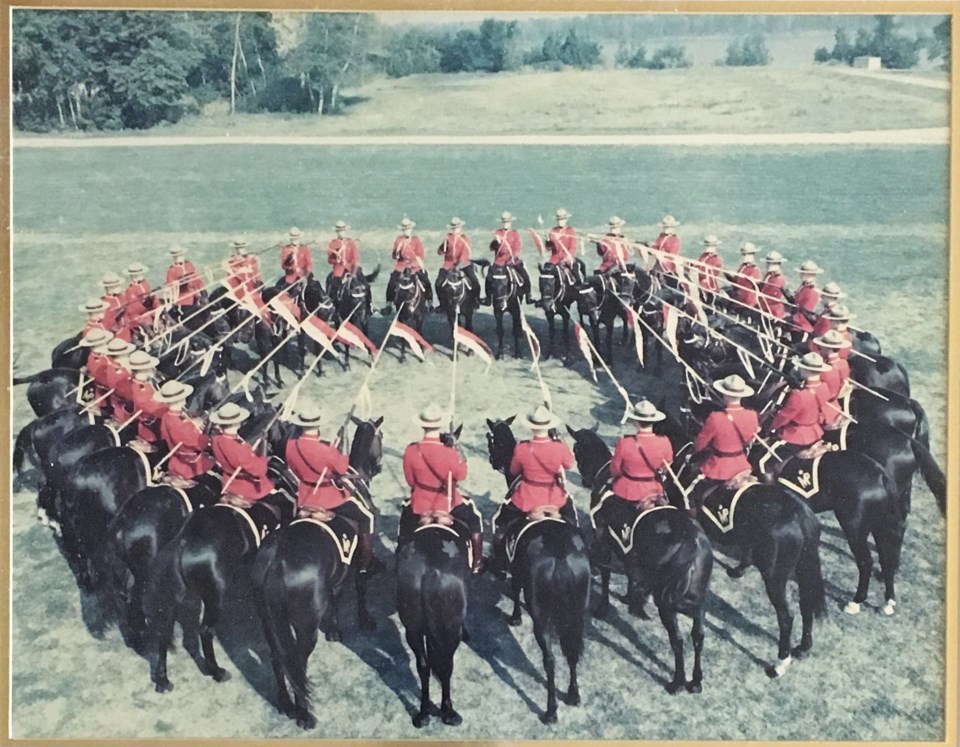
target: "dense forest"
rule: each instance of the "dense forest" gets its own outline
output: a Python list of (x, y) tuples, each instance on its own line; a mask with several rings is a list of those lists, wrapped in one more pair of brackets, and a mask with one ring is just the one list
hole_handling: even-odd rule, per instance
[[(741, 34), (718, 65), (765, 65), (769, 60), (762, 36), (836, 28), (834, 49), (817, 49), (816, 60), (850, 63), (859, 54), (877, 54), (888, 68), (915, 66), (920, 50), (949, 64), (950, 20), (910, 17), (876, 16), (872, 30), (861, 28), (863, 16), (605, 15), (484, 20), (477, 24), (386, 24), (373, 13), (265, 13), (26, 10), (13, 10), (12, 56), (13, 117), (16, 128), (33, 131), (143, 129), (199, 112), (208, 103), (219, 102), (230, 111), (286, 111), (330, 115), (343, 110), (343, 90), (380, 76), (399, 77), (423, 73), (502, 72), (528, 67), (544, 69), (589, 68), (605, 65), (659, 69), (690, 66), (684, 48), (670, 37)], [(428, 22), (429, 16), (411, 16)]]

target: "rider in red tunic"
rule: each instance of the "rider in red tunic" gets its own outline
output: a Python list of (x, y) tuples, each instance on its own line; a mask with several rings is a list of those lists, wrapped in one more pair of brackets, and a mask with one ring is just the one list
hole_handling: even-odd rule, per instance
[(160, 439), (160, 422), (167, 409), (167, 405), (156, 400), (155, 378), (158, 359), (141, 350), (137, 350), (130, 354), (128, 367), (133, 377), (130, 387), (131, 401), (137, 420), (137, 439), (130, 445), (135, 445), (138, 450), (148, 453), (156, 451), (156, 445)]
[(830, 282), (825, 285), (821, 291), (821, 296), (822, 306), (819, 312), (819, 316), (814, 324), (813, 335), (819, 337), (832, 328), (831, 321), (824, 316), (829, 312), (841, 301), (839, 300), (847, 296), (836, 282)]
[(796, 309), (791, 319), (796, 328), (802, 333), (811, 334), (814, 329), (814, 323), (817, 318), (816, 310), (820, 300), (820, 295), (816, 287), (816, 276), (824, 271), (813, 260), (805, 260), (798, 270), (801, 283), (792, 300)]
[(328, 264), (332, 265), (332, 270), (327, 279), (327, 287), (328, 293), (334, 300), (339, 299), (340, 292), (346, 275), (354, 275), (360, 268), (359, 253), (356, 241), (346, 236), (346, 232), (350, 227), (343, 220), (338, 220), (334, 227), (336, 237), (328, 244), (327, 253)]
[(111, 361), (110, 357), (107, 353), (108, 346), (113, 337), (112, 333), (103, 329), (95, 328), (87, 332), (78, 344), (89, 349), (85, 365), (81, 370), (93, 383), (92, 392), (93, 400), (100, 400), (96, 405), (90, 406), (90, 410), (96, 415), (101, 413), (105, 409), (109, 412), (109, 406), (108, 399), (103, 396), (111, 389), (107, 383), (107, 371)]
[(214, 464), (209, 452), (210, 439), (205, 430), (205, 423), (202, 418), (194, 417), (184, 410), (186, 402), (193, 391), (193, 386), (173, 380), (164, 383), (154, 398), (168, 408), (160, 423), (160, 435), (172, 454), (168, 459), (166, 466), (167, 470), (165, 481), (182, 488), (193, 486), (195, 478), (211, 470)]
[[(366, 573), (374, 568), (373, 542), (374, 515), (359, 496), (351, 494), (346, 478), (350, 459), (335, 446), (320, 439), (319, 427), (322, 417), (319, 407), (309, 402), (303, 402), (289, 422), (302, 427), (302, 435), (287, 441), (285, 459), (288, 466), (299, 481), (297, 496), (298, 517), (325, 520), (331, 513), (342, 517), (357, 527), (358, 541), (361, 556), (360, 571)], [(382, 563), (377, 562), (377, 569), (382, 568)]]
[(679, 256), (681, 252), (681, 243), (679, 238), (676, 234), (676, 228), (681, 224), (671, 215), (665, 215), (661, 221), (662, 231), (649, 247), (657, 252), (655, 265), (652, 272), (660, 277), (662, 283), (669, 287), (678, 288), (677, 269), (673, 256)]
[(585, 282), (585, 266), (582, 260), (577, 257), (578, 245), (578, 239), (576, 230), (568, 225), (568, 220), (573, 215), (563, 208), (559, 208), (555, 215), (557, 223), (549, 232), (546, 243), (546, 248), (550, 253), (547, 263), (564, 267), (571, 271), (574, 282), (578, 284)]
[(622, 231), (625, 221), (617, 216), (612, 216), (608, 222), (608, 231), (603, 238), (597, 245), (597, 252), (601, 259), (601, 264), (597, 271), (602, 276), (607, 276), (625, 271), (630, 255), (629, 245), (624, 238)]
[(825, 419), (829, 395), (828, 388), (821, 382), (820, 375), (830, 369), (819, 354), (810, 352), (795, 361), (795, 365), (800, 371), (803, 378), (803, 387), (792, 391), (774, 417), (771, 427), (777, 434), (782, 443), (777, 443), (774, 448), (781, 459), (780, 465), (791, 457), (821, 440), (823, 435), (822, 423)]
[(772, 251), (765, 259), (767, 270), (760, 287), (759, 306), (764, 313), (778, 319), (784, 319), (786, 315), (784, 303), (786, 291), (786, 280), (781, 270), (781, 265), (787, 260), (777, 251)]
[(714, 297), (719, 287), (719, 279), (722, 268), (722, 260), (717, 253), (717, 248), (721, 242), (716, 236), (711, 234), (706, 236), (703, 241), (704, 250), (698, 259), (700, 264), (697, 268), (698, 280), (701, 296), (704, 302), (711, 305), (714, 303)]
[(103, 322), (104, 314), (109, 307), (108, 303), (101, 299), (98, 298), (89, 300), (85, 305), (79, 307), (79, 310), (87, 314), (87, 318), (83, 328), (80, 333), (82, 338), (86, 337), (87, 333), (94, 329), (100, 329), (110, 333), (110, 331)]
[(228, 273), (226, 281), (238, 299), (257, 293), (262, 282), (258, 258), (247, 251), (248, 243), (244, 237), (238, 236), (233, 239), (231, 243), (232, 253), (224, 263)]
[(821, 372), (821, 381), (828, 393), (827, 407), (823, 410), (823, 419), (822, 424), (825, 430), (834, 430), (842, 426), (844, 421), (843, 410), (840, 403), (840, 398), (848, 393), (850, 373), (850, 367), (846, 360), (841, 357), (841, 350), (850, 348), (850, 343), (837, 330), (828, 330), (825, 334), (814, 339), (818, 348), (824, 351), (826, 356), (824, 360), (831, 370)]
[[(520, 256), (522, 244), (520, 233), (511, 226), (515, 218), (509, 211), (504, 211), (500, 218), (502, 226), (494, 232), (494, 238), (490, 244), (490, 250), (494, 255), (493, 265), (511, 267), (516, 272), (520, 282), (519, 295), (525, 297), (526, 303), (530, 303), (531, 281)], [(492, 295), (492, 274), (488, 273), (486, 277), (485, 290), (488, 303)]]
[(739, 376), (735, 374), (714, 382), (713, 387), (724, 396), (725, 409), (711, 413), (706, 419), (700, 432), (694, 442), (694, 460), (703, 459), (699, 469), (700, 475), (690, 486), (691, 509), (699, 510), (705, 493), (711, 488), (751, 472), (751, 466), (748, 460), (749, 449), (759, 431), (758, 413), (741, 405), (742, 398), (751, 396), (755, 391)]
[(402, 273), (408, 271), (416, 275), (425, 295), (428, 306), (433, 302), (433, 289), (427, 272), (425, 268), (425, 251), (421, 239), (412, 233), (416, 223), (409, 218), (404, 216), (397, 228), (401, 233), (395, 238), (391, 254), (396, 263), (388, 282), (386, 292), (386, 299), (388, 304), (394, 302), (397, 284)]
[(437, 299), (441, 298), (441, 290), (451, 269), (456, 268), (461, 269), (468, 282), (469, 291), (478, 306), (480, 302), (480, 284), (476, 274), (475, 266), (471, 261), (471, 247), (468, 237), (461, 232), (466, 223), (457, 217), (453, 217), (448, 227), (449, 231), (442, 244), (438, 247), (437, 254), (443, 256), (443, 265), (438, 274), (436, 281)]
[(106, 306), (103, 316), (103, 324), (107, 329), (115, 334), (123, 327), (125, 320), (124, 298), (120, 291), (121, 279), (117, 274), (111, 272), (104, 275), (101, 281), (104, 289), (104, 295), (100, 298)]
[(299, 228), (293, 226), (288, 233), (288, 243), (281, 248), (281, 268), (284, 274), (276, 284), (277, 287), (285, 287), (290, 285), (302, 278), (311, 276), (313, 272), (313, 260), (312, 253), (308, 245), (301, 243), (301, 232)]
[(411, 490), (410, 497), (401, 510), (398, 546), (411, 540), (423, 515), (448, 513), (467, 527), (470, 534), (473, 558), (473, 573), (479, 573), (483, 568), (482, 545), (482, 518), (472, 501), (461, 494), (458, 484), (467, 477), (467, 463), (450, 442), (440, 439), (444, 415), (438, 406), (430, 404), (417, 420), (424, 432), (422, 440), (408, 445), (403, 456), (404, 477)]
[(727, 277), (733, 284), (731, 296), (735, 302), (735, 313), (746, 316), (748, 319), (755, 320), (757, 315), (752, 311), (758, 307), (758, 293), (761, 282), (761, 272), (755, 263), (756, 247), (752, 242), (744, 242), (740, 249), (741, 263), (735, 274), (727, 273)]
[(128, 367), (129, 363), (129, 356), (136, 348), (133, 344), (129, 343), (118, 337), (114, 337), (108, 344), (106, 352), (110, 359), (106, 367), (105, 376), (107, 388), (113, 390), (109, 400), (113, 419), (118, 423), (125, 422), (133, 413), (131, 388), (132, 382), (132, 376)]
[(247, 443), (239, 434), (239, 427), (250, 415), (249, 411), (229, 401), (210, 416), (210, 422), (221, 427), (221, 433), (212, 437), (211, 446), (214, 459), (221, 469), (223, 494), (221, 502), (248, 509), (252, 504), (273, 492), (275, 488), (273, 481), (267, 476), (268, 460), (265, 454), (265, 441), (260, 440), (256, 446)]
[(195, 267), (190, 260), (185, 259), (185, 249), (179, 246), (174, 246), (169, 250), (174, 262), (168, 268), (165, 281), (177, 310), (174, 318), (178, 321), (187, 314), (185, 308), (194, 306), (199, 300), (203, 285), (202, 279), (198, 275)]
[[(836, 303), (822, 315), (822, 320), (831, 326), (827, 329), (836, 331), (849, 345), (840, 349), (838, 354), (846, 361), (849, 357), (853, 343), (853, 335), (847, 324), (853, 316), (846, 305)], [(810, 351), (824, 354), (823, 350), (818, 346), (816, 340), (811, 340), (809, 347)]]
[(153, 305), (153, 299), (151, 286), (145, 275), (147, 269), (141, 262), (133, 262), (128, 266), (127, 271), (130, 282), (123, 295), (125, 328), (132, 332), (137, 330), (142, 326), (150, 322), (148, 313)]

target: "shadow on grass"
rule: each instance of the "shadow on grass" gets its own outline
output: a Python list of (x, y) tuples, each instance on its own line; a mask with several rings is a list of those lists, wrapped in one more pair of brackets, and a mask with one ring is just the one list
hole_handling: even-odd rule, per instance
[[(672, 674), (672, 668), (640, 639), (639, 635), (631, 621), (623, 617), (612, 607), (603, 621), (621, 635), (625, 642), (629, 643), (648, 661), (656, 665), (660, 671), (655, 670), (636, 657), (630, 649), (601, 632), (597, 620), (587, 628), (587, 638), (598, 642), (608, 648), (624, 661), (638, 668), (652, 680), (662, 686), (666, 686), (671, 679), (662, 673)], [(644, 622), (659, 625), (659, 622), (652, 619)]]

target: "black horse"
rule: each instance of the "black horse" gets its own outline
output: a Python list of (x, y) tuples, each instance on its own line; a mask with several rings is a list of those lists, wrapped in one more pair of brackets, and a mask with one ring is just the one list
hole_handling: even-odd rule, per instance
[[(667, 692), (674, 694), (684, 687), (691, 693), (701, 692), (703, 675), (701, 661), (704, 638), (704, 607), (713, 567), (713, 552), (709, 540), (701, 527), (684, 512), (672, 507), (663, 507), (634, 524), (632, 549), (625, 557), (627, 571), (634, 594), (629, 601), (634, 614), (643, 617), (643, 598), (651, 593), (661, 621), (667, 631), (675, 658), (674, 678), (666, 686)], [(578, 431), (569, 430), (575, 441), (574, 450), (583, 485), (599, 496), (597, 488), (609, 479), (610, 451), (593, 430), (582, 429)], [(677, 619), (678, 614), (685, 614), (692, 619), (691, 637), (694, 649), (694, 664), (691, 681), (686, 681), (683, 643)], [(599, 612), (609, 605), (609, 569)]]
[(504, 332), (503, 317), (508, 311), (511, 315), (514, 344), (514, 358), (521, 358), (520, 341), (522, 332), (521, 323), (521, 313), (520, 282), (515, 271), (505, 265), (493, 265), (490, 270), (489, 281), (491, 290), (490, 297), (495, 318), (498, 341), (496, 356), (498, 360), (502, 357)]
[[(428, 307), (426, 293), (418, 274), (408, 268), (403, 270), (398, 278), (394, 298), (394, 302), (398, 309), (397, 321), (416, 330), (417, 332), (422, 334), (423, 324)], [(399, 347), (401, 361), (405, 361), (407, 344), (398, 338), (395, 338)]]
[[(607, 362), (613, 364), (613, 332), (616, 321), (620, 320), (623, 330), (621, 344), (626, 346), (631, 334), (631, 326), (627, 317), (627, 309), (632, 307), (635, 301), (637, 284), (636, 271), (631, 263), (622, 271), (608, 276), (594, 275), (588, 278), (588, 283), (596, 292), (598, 321), (600, 326), (606, 327), (605, 344)], [(600, 350), (599, 336), (595, 334), (594, 345)]]
[[(267, 537), (255, 557), (251, 578), (257, 608), (270, 649), (278, 696), (278, 710), (293, 719), (303, 728), (313, 728), (316, 722), (311, 710), (307, 668), (308, 660), (316, 644), (318, 628), (324, 630), (327, 640), (340, 640), (337, 600), (350, 568), (344, 561), (336, 535), (341, 529), (335, 519), (328, 524), (312, 520), (298, 520)], [(380, 470), (382, 455), (382, 418), (371, 421), (354, 420), (357, 426), (349, 461), (358, 479), (354, 481), (364, 500), (369, 504), (369, 481)], [(376, 627), (366, 607), (366, 574), (355, 573), (358, 621), (360, 630), (369, 631)], [(294, 696), (292, 701), (285, 684), (290, 683)]]
[(77, 334), (58, 343), (54, 348), (51, 355), (51, 366), (54, 368), (70, 368), (79, 370), (85, 363), (90, 349), (79, 345), (81, 338), (81, 333)]
[[(312, 316), (322, 321), (335, 326), (339, 322), (334, 302), (328, 294), (322, 283), (311, 277), (305, 284), (299, 298), (302, 320)], [(305, 371), (305, 357), (307, 352), (319, 356), (321, 352), (320, 344), (308, 336), (307, 332), (302, 327), (298, 336), (299, 371), (302, 376)], [(314, 372), (319, 377), (323, 376), (323, 362), (321, 357)]]
[(478, 307), (475, 293), (470, 289), (468, 279), (462, 270), (458, 268), (452, 268), (448, 271), (444, 281), (438, 285), (438, 303), (440, 308), (446, 315), (452, 334), (455, 324), (459, 324), (462, 318), (464, 329), (473, 332), (473, 316)]
[(30, 422), (20, 430), (15, 441), (12, 458), (12, 466), (17, 477), (24, 471), (24, 464), (29, 461), (34, 467), (39, 467), (46, 462), (51, 449), (68, 433), (85, 425), (95, 424), (96, 420), (92, 413), (83, 411), (78, 405), (73, 404), (63, 407)]
[(13, 385), (29, 384), (27, 391), (27, 399), (36, 416), (42, 416), (71, 403), (77, 401), (76, 390), (79, 380), (79, 370), (75, 368), (51, 368), (29, 376), (21, 377), (14, 376), (12, 380)]
[[(569, 326), (572, 304), (577, 303), (582, 324), (584, 317), (584, 309), (589, 307), (582, 307), (584, 293), (594, 293), (589, 287), (578, 285), (570, 274), (558, 265), (550, 263), (545, 263), (539, 266), (539, 289), (541, 298), (538, 304), (543, 310), (547, 319), (549, 332), (549, 343), (544, 355), (545, 359), (556, 355), (555, 344), (555, 318), (560, 315), (562, 323), (562, 337), (565, 355), (569, 352)], [(587, 311), (586, 317), (592, 326), (594, 338), (597, 336), (596, 313), (591, 314)]]
[(873, 360), (852, 353), (848, 361), (850, 365), (851, 377), (859, 383), (874, 389), (886, 389), (906, 397), (910, 397), (909, 375), (903, 365), (888, 356), (880, 355), (870, 356)]
[[(337, 315), (339, 319), (345, 320), (349, 318), (349, 322), (362, 331), (365, 336), (369, 331), (369, 323), (372, 313), (371, 301), (372, 297), (371, 286), (379, 274), (380, 268), (379, 263), (373, 272), (365, 275), (361, 272), (349, 273), (345, 275), (338, 295), (334, 300)], [(350, 347), (346, 347), (344, 364), (348, 369), (350, 365)]]
[[(588, 608), (590, 587), (590, 564), (585, 543), (577, 528), (562, 520), (529, 520), (528, 526), (518, 538), (510, 568), (512, 587), (513, 611), (508, 621), (513, 626), (521, 624), (521, 591), (533, 624), (534, 635), (541, 650), (547, 678), (547, 706), (542, 718), (543, 723), (555, 723), (557, 719), (557, 702), (555, 680), (555, 661), (552, 649), (554, 639), (559, 638), (561, 650), (568, 664), (570, 679), (565, 702), (572, 707), (581, 704), (576, 670), (583, 651), (584, 618)], [(516, 442), (511, 429), (511, 420), (487, 420), (489, 457), (491, 466), (504, 474), (509, 486), (517, 477), (508, 473)]]

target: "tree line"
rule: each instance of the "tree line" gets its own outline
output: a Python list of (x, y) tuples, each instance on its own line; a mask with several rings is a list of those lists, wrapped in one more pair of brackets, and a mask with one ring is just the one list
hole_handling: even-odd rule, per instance
[[(499, 73), (527, 67), (556, 70), (566, 67), (585, 69), (612, 64), (624, 68), (666, 69), (689, 67), (690, 61), (682, 44), (670, 44), (649, 50), (641, 40), (654, 34), (722, 32), (727, 29), (800, 30), (812, 24), (811, 18), (787, 16), (747, 16), (733, 20), (724, 16), (588, 16), (571, 19), (545, 19), (541, 22), (488, 19), (473, 27), (384, 26), (373, 13), (343, 13), (81, 11), (16, 9), (13, 13), (12, 54), (13, 117), (16, 128), (33, 131), (142, 129), (177, 121), (215, 101), (231, 112), (311, 112), (317, 115), (337, 114), (346, 106), (343, 91), (378, 76), (399, 77), (428, 73)], [(860, 29), (850, 43), (847, 20), (837, 31), (834, 50), (817, 50), (817, 58), (850, 60), (865, 50), (880, 49), (886, 66), (916, 65), (905, 48), (925, 44), (949, 60), (949, 18), (930, 36), (909, 40), (890, 16), (882, 16), (872, 34)], [(771, 61), (761, 33), (752, 33), (732, 42), (721, 65), (764, 65)], [(615, 55), (606, 60), (603, 50), (617, 39)]]
[(926, 50), (928, 58), (932, 60), (942, 59), (942, 69), (950, 69), (950, 17), (946, 18), (934, 27), (929, 35), (922, 30), (912, 34), (906, 33), (895, 17), (886, 15), (877, 15), (872, 31), (862, 27), (856, 29), (852, 41), (848, 29), (836, 28), (833, 48), (819, 47), (814, 51), (814, 61), (823, 63), (832, 61), (841, 62), (851, 65), (857, 57), (879, 57), (883, 67), (891, 69), (910, 69), (918, 64), (921, 50)]

